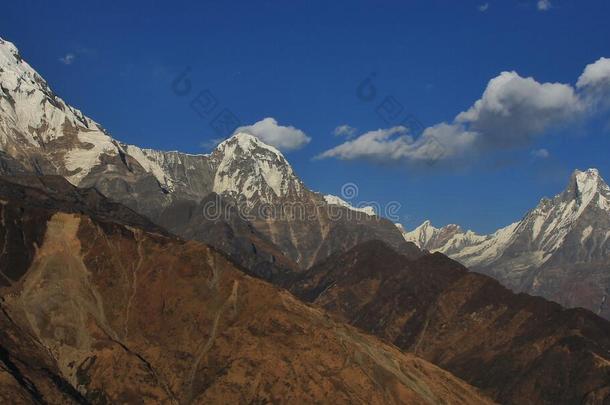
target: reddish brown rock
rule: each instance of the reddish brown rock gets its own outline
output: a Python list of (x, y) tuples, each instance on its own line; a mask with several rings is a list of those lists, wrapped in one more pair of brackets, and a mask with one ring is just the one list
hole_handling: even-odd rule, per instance
[[(11, 250), (0, 257), (0, 262), (14, 262), (13, 256), (28, 250), (27, 260), (20, 261), (21, 268), (10, 277), (4, 273), (6, 285), (1, 291), (4, 317), (0, 322), (14, 324), (13, 331), (3, 328), (0, 344), (8, 354), (0, 356), (0, 395), (30, 401), (54, 403), (84, 402), (97, 403), (387, 403), (490, 403), (473, 388), (440, 368), (330, 318), (321, 310), (302, 303), (287, 292), (244, 274), (223, 254), (207, 246), (110, 220), (113, 209), (88, 207), (86, 215), (68, 206), (61, 196), (70, 194), (68, 184), (65, 192), (47, 196), (44, 208), (27, 198), (14, 199), (9, 193), (0, 194), (1, 233), (11, 242)], [(21, 238), (6, 237), (9, 223), (21, 231)], [(32, 191), (16, 184), (20, 196), (29, 196)]]
[(469, 272), (456, 262), (439, 253), (412, 260), (400, 255), (381, 242), (370, 242), (361, 245), (342, 255), (337, 255), (311, 269), (291, 285), (297, 295), (336, 314), (340, 319), (383, 338), (440, 366), (478, 387), (501, 403), (525, 404), (572, 404), (576, 403), (599, 404), (610, 402), (610, 323), (584, 309), (565, 309), (555, 303), (523, 294), (515, 294), (487, 276)]

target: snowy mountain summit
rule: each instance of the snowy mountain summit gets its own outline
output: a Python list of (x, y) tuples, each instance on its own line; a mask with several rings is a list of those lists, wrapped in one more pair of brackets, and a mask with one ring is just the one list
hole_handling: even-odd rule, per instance
[[(32, 167), (40, 171), (49, 171), (52, 167), (74, 184), (78, 184), (98, 161), (102, 154), (117, 154), (117, 145), (98, 124), (86, 117), (78, 110), (68, 105), (52, 91), (44, 79), (23, 59), (14, 45), (10, 42), (0, 39), (0, 146), (2, 150), (24, 162), (30, 169), (33, 162), (29, 157), (34, 157), (39, 167)], [(49, 159), (42, 158), (39, 153), (47, 149), (52, 151), (53, 156)]]
[(265, 202), (269, 203), (278, 198), (297, 198), (302, 196), (304, 188), (301, 182), (294, 173), (292, 168), (280, 151), (273, 147), (264, 143), (256, 137), (247, 133), (237, 133), (230, 138), (219, 144), (210, 157), (211, 163), (215, 170), (213, 188), (214, 192), (248, 200)]
[(544, 198), (519, 221), (488, 235), (478, 235), (470, 231), (465, 232), (455, 225), (435, 229), (428, 220), (412, 231), (402, 233), (406, 240), (416, 243), (420, 248), (444, 253), (474, 270), (489, 274), (515, 290), (541, 295), (569, 306), (584, 306), (610, 318), (610, 310), (605, 302), (610, 289), (610, 189), (597, 169), (574, 171), (565, 190), (551, 199)]
[(76, 186), (100, 186), (99, 181), (108, 184), (108, 178), (121, 178), (128, 183), (142, 183), (137, 177), (148, 176), (166, 193), (184, 193), (196, 199), (213, 192), (229, 196), (268, 202), (289, 196), (297, 197), (302, 194), (303, 186), (282, 154), (275, 148), (246, 133), (239, 133), (224, 141), (210, 154), (193, 155), (184, 153), (159, 151), (122, 143), (110, 137), (100, 125), (66, 103), (54, 93), (46, 82), (20, 55), (15, 45), (0, 38), (0, 148), (23, 165), (27, 170), (41, 173), (62, 175)]
[(582, 209), (586, 208), (590, 203), (596, 204), (599, 208), (607, 211), (610, 210), (610, 188), (600, 175), (597, 169), (592, 168), (585, 171), (576, 170), (572, 176), (564, 197), (568, 200), (573, 199), (577, 200), (578, 206)]
[[(176, 234), (212, 244), (228, 252), (237, 260), (262, 272), (277, 271), (277, 265), (306, 267), (340, 249), (346, 249), (371, 238), (384, 240), (399, 250), (409, 251), (413, 248), (403, 240), (400, 233), (389, 221), (381, 220), (368, 208), (355, 208), (340, 199), (325, 198), (304, 185), (281, 152), (250, 133), (239, 132), (222, 142), (210, 154), (196, 154), (148, 149), (126, 144), (113, 138), (97, 123), (66, 103), (53, 92), (48, 84), (22, 57), (12, 43), (0, 39), (0, 174), (31, 173), (62, 176), (74, 185), (84, 188), (92, 187), (110, 199), (123, 204)], [(335, 218), (329, 208), (336, 205), (355, 211), (362, 210), (368, 214), (357, 217)], [(215, 207), (230, 207), (222, 217), (206, 215), (209, 201)], [(247, 219), (231, 209), (247, 207)], [(294, 263), (282, 262), (277, 258), (284, 254)]]

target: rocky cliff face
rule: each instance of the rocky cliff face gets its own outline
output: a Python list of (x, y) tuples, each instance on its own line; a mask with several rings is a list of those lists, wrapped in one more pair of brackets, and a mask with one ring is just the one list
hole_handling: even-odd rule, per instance
[[(3, 173), (26, 172), (62, 176), (78, 187), (94, 187), (106, 196), (144, 215), (179, 235), (196, 238), (224, 249), (243, 265), (263, 276), (306, 268), (339, 249), (349, 248), (364, 240), (380, 238), (402, 252), (416, 254), (418, 249), (406, 243), (392, 224), (376, 216), (369, 210), (358, 210), (308, 190), (279, 151), (249, 134), (239, 133), (222, 143), (210, 154), (193, 155), (177, 152), (156, 151), (122, 143), (114, 139), (99, 125), (55, 95), (43, 78), (22, 58), (12, 43), (0, 39), (0, 169)], [(223, 200), (214, 212), (227, 212), (231, 217), (209, 217), (213, 195), (217, 195)], [(287, 260), (280, 260), (279, 255), (285, 255)], [(214, 227), (201, 226), (213, 223)]]
[(0, 397), (11, 403), (211, 403), (322, 402), (347, 403), (490, 403), (471, 387), (441, 369), (331, 319), (322, 311), (301, 303), (285, 291), (243, 274), (225, 255), (208, 246), (167, 235), (131, 211), (75, 188), (60, 178), (22, 179), (9, 178), (0, 180), (0, 234), (5, 247), (0, 258), (0, 325)]
[(610, 399), (610, 323), (588, 311), (581, 309), (565, 309), (555, 303), (523, 294), (515, 294), (487, 276), (469, 272), (461, 265), (438, 252), (412, 260), (396, 253), (382, 242), (371, 241), (313, 267), (287, 284), (298, 297), (318, 305), (337, 315), (340, 319), (393, 343), (402, 349), (417, 354), (446, 369), (481, 389), (499, 403), (514, 404), (604, 404)]
[(0, 313), (0, 402), (7, 404), (16, 404), (20, 405), (35, 404), (84, 404), (88, 403), (85, 397), (73, 387), (69, 383), (61, 374), (54, 359), (43, 346), (12, 319), (2, 305)]
[(610, 306), (606, 303), (610, 289), (610, 189), (596, 169), (584, 171), (575, 171), (571, 177), (567, 188), (552, 199), (543, 198), (537, 207), (525, 215), (523, 219), (490, 235), (477, 235), (469, 231), (465, 232), (453, 225), (438, 229), (433, 227), (427, 222), (413, 231), (404, 233), (405, 239), (412, 241), (422, 248), (447, 254), (472, 269), (492, 276), (516, 291), (540, 295), (570, 307), (582, 307), (587, 308), (604, 317), (610, 318)]

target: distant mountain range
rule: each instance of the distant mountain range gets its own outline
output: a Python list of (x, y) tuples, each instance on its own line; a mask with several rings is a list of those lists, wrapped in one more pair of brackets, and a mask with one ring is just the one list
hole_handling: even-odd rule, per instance
[[(61, 175), (78, 187), (94, 187), (106, 196), (129, 207), (179, 235), (208, 243), (228, 251), (232, 258), (256, 274), (271, 277), (288, 269), (305, 269), (336, 251), (352, 247), (365, 240), (381, 239), (405, 254), (416, 254), (419, 249), (405, 241), (391, 222), (374, 215), (370, 209), (356, 209), (338, 197), (321, 195), (308, 189), (296, 175), (284, 156), (275, 148), (246, 133), (238, 133), (217, 146), (212, 153), (198, 155), (145, 149), (115, 140), (98, 124), (54, 94), (46, 82), (21, 56), (13, 44), (0, 39), (0, 148), (0, 172), (7, 174), (30, 172), (47, 175)], [(211, 200), (224, 215), (203, 215)]]
[(520, 220), (489, 235), (478, 235), (471, 231), (463, 231), (457, 224), (435, 229), (428, 220), (415, 229), (407, 232), (401, 227), (405, 239), (428, 251), (444, 253), (473, 270), (490, 275), (517, 292), (524, 292), (545, 297), (568, 307), (585, 307), (606, 318), (610, 318), (610, 304), (607, 299), (610, 294), (610, 188), (595, 168), (584, 171), (574, 171), (566, 189), (552, 199), (543, 198), (538, 205)]
[[(521, 220), (490, 235), (478, 235), (453, 225), (437, 229), (428, 222), (410, 232), (376, 215), (370, 207), (356, 208), (340, 197), (313, 192), (301, 181), (280, 151), (248, 133), (236, 133), (206, 155), (145, 149), (115, 140), (98, 124), (59, 98), (10, 43), (0, 39), (0, 242), (4, 245), (0, 262), (0, 403), (130, 403), (140, 400), (153, 403), (413, 403), (602, 404), (610, 398), (610, 323), (592, 312), (608, 317), (605, 294), (608, 287), (608, 187), (595, 170), (575, 173), (567, 190), (552, 200), (544, 200)], [(585, 306), (591, 309), (566, 309), (543, 298), (514, 293), (491, 278), (471, 271), (456, 261), (493, 276), (512, 289), (547, 296), (568, 306)]]

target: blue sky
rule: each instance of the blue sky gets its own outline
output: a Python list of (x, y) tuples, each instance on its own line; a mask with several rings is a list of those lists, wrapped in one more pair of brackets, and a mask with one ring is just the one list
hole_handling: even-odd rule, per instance
[[(461, 153), (460, 161), (430, 165), (412, 165), (408, 158), (391, 159), (381, 155), (312, 159), (347, 140), (332, 134), (336, 126), (347, 125), (357, 129), (355, 136), (400, 124), (384, 120), (377, 109), (388, 96), (400, 104), (404, 116), (414, 117), (424, 127), (453, 122), (457, 114), (468, 109), (481, 98), (489, 81), (504, 71), (516, 71), (522, 78), (533, 77), (538, 83), (561, 83), (574, 88), (585, 66), (610, 55), (610, 2), (602, 1), (551, 0), (549, 9), (541, 11), (537, 0), (507, 1), (275, 1), (127, 2), (123, 3), (71, 1), (49, 2), (24, 0), (5, 4), (0, 19), (0, 36), (17, 44), (23, 57), (45, 77), (57, 94), (106, 127), (114, 137), (126, 142), (154, 148), (200, 152), (218, 137), (211, 125), (211, 117), (202, 117), (188, 105), (195, 95), (206, 90), (216, 99), (218, 111), (226, 108), (245, 126), (273, 116), (282, 125), (296, 127), (312, 139), (305, 147), (285, 153), (297, 172), (312, 189), (339, 195), (342, 185), (351, 181), (359, 186), (357, 201), (401, 202), (400, 219), (408, 229), (429, 218), (437, 226), (455, 222), (479, 232), (488, 232), (518, 219), (542, 197), (561, 192), (574, 168), (596, 167), (609, 179), (610, 117), (604, 110), (585, 114), (575, 113), (572, 104), (550, 119), (558, 120), (513, 145), (495, 142), (493, 147), (477, 146), (477, 153)], [(172, 91), (172, 82), (189, 67), (192, 90), (186, 97)], [(358, 86), (370, 75), (377, 94), (371, 102), (358, 97)], [(502, 127), (510, 137), (512, 120)]]

